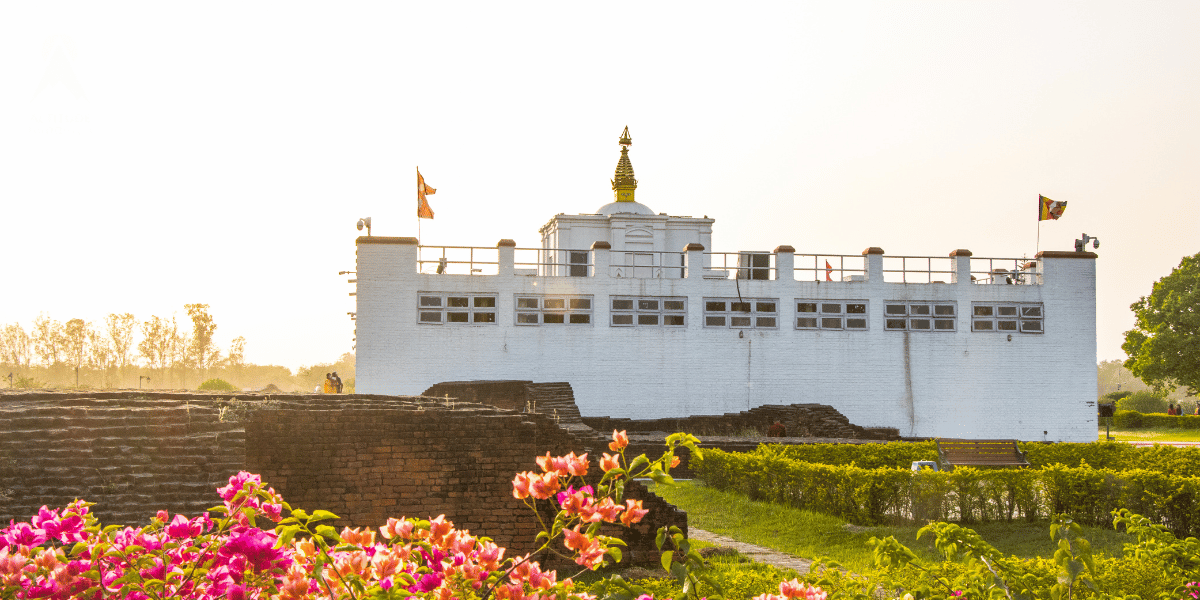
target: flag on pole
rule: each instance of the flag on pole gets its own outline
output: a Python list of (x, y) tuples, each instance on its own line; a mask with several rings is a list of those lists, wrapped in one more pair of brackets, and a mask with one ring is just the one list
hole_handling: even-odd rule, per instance
[(1067, 202), (1060, 202), (1054, 201), (1044, 196), (1039, 195), (1038, 207), (1039, 213), (1039, 221), (1046, 220), (1056, 220), (1060, 218), (1065, 210)]
[(831, 275), (833, 270), (828, 260), (826, 260), (826, 280), (828, 281), (832, 281)]
[(418, 168), (417, 173), (417, 191), (418, 205), (417, 214), (418, 218), (434, 219), (434, 214), (427, 201), (426, 195), (432, 195), (436, 193), (436, 189), (431, 187), (427, 186)]

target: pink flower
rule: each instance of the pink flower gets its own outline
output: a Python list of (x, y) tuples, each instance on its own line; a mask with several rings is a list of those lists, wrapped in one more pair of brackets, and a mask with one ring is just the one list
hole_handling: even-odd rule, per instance
[(242, 491), (246, 483), (251, 483), (256, 486), (261, 486), (261, 477), (256, 474), (252, 474), (245, 471), (241, 471), (236, 475), (230, 477), (228, 485), (217, 490), (218, 494), (227, 502), (232, 502), (238, 493)]
[(166, 526), (165, 531), (170, 537), (178, 539), (192, 537), (200, 534), (202, 529), (202, 524), (197, 517), (195, 522), (187, 520), (183, 515), (178, 515)]
[(582, 477), (586, 476), (589, 466), (588, 457), (587, 453), (577, 456), (573, 451), (564, 457), (566, 464), (566, 468), (568, 473), (573, 476)]
[(286, 567), (291, 562), (283, 551), (273, 547), (277, 540), (274, 535), (256, 528), (249, 528), (241, 532), (234, 532), (230, 537), (228, 543), (219, 550), (219, 554), (226, 557), (237, 555), (245, 557), (248, 565), (259, 572), (275, 567)]
[(390, 540), (394, 538), (407, 539), (411, 539), (414, 526), (412, 522), (408, 520), (398, 520), (394, 518), (389, 518), (387, 523), (381, 531), (381, 535), (386, 539)]

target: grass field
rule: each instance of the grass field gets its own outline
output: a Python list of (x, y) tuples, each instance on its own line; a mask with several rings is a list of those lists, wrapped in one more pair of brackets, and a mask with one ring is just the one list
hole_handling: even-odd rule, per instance
[[(1167, 429), (1144, 429), (1125, 431), (1112, 430), (1108, 433), (1117, 441), (1181, 442), (1186, 441), (1200, 442), (1200, 431), (1181, 429)], [(1098, 433), (1098, 440), (1104, 440), (1105, 431), (1102, 427)]]
[[(872, 537), (894, 536), (924, 560), (941, 561), (929, 537), (916, 540), (917, 526), (856, 527), (830, 516), (764, 502), (754, 502), (740, 494), (713, 490), (696, 481), (684, 481), (671, 485), (654, 485), (654, 492), (687, 512), (689, 525), (745, 542), (806, 558), (830, 557), (852, 571), (867, 573), (874, 569), (868, 540)], [(1049, 536), (1048, 523), (1013, 523), (971, 524), (985, 539), (1002, 552), (1024, 558), (1053, 556), (1055, 547)], [(1119, 557), (1124, 543), (1134, 541), (1129, 536), (1109, 529), (1085, 527), (1084, 534), (1097, 552)]]

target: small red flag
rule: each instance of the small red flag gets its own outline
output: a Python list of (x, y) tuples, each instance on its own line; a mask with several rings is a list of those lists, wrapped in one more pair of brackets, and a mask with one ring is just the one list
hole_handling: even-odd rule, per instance
[(417, 173), (417, 189), (418, 207), (417, 214), (419, 218), (434, 219), (434, 214), (427, 201), (426, 195), (432, 195), (436, 193), (436, 189), (431, 187), (427, 186), (418, 168)]
[(826, 280), (828, 281), (832, 281), (831, 275), (833, 270), (828, 260), (826, 260)]

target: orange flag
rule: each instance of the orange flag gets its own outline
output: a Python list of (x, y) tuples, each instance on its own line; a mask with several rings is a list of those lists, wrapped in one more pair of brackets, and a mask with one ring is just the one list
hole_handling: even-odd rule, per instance
[(1067, 205), (1067, 201), (1057, 202), (1039, 194), (1039, 221), (1046, 220), (1056, 220), (1061, 217)]
[(828, 260), (826, 260), (826, 280), (828, 281), (832, 281), (831, 277), (833, 269), (830, 264)]
[(427, 201), (426, 195), (432, 195), (436, 193), (436, 189), (431, 187), (427, 186), (418, 168), (417, 173), (417, 189), (418, 207), (417, 214), (419, 218), (434, 219), (434, 214)]

